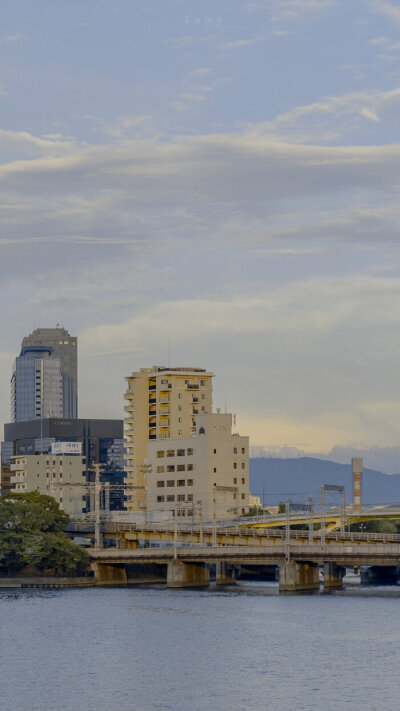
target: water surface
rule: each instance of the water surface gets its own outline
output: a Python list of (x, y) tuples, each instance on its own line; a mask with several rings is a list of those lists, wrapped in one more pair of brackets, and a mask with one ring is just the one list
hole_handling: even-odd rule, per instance
[(6, 711), (244, 711), (308, 711), (312, 709), (377, 711), (398, 707), (400, 695), (400, 587), (362, 588), (351, 584), (343, 591), (327, 594), (279, 595), (276, 583), (242, 583), (236, 588), (185, 591), (160, 589), (97, 589), (0, 591), (0, 617), (2, 640), (0, 651), (1, 698), (0, 708)]

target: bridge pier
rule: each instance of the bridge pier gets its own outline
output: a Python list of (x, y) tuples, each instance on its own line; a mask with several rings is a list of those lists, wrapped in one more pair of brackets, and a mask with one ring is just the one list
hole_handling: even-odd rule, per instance
[(231, 585), (236, 584), (236, 567), (232, 565), (225, 562), (216, 562), (216, 585)]
[(91, 567), (94, 573), (96, 585), (104, 585), (123, 586), (127, 585), (127, 577), (125, 564), (105, 564), (96, 562), (92, 562)]
[(204, 563), (185, 563), (178, 560), (174, 560), (168, 563), (167, 578), (167, 588), (174, 588), (199, 587), (204, 587), (209, 585), (209, 570), (206, 568)]
[(279, 590), (282, 592), (294, 592), (310, 590), (319, 590), (320, 585), (318, 564), (309, 562), (297, 562), (293, 561), (284, 563), (280, 565), (279, 578)]
[(343, 584), (343, 577), (345, 573), (345, 568), (333, 562), (329, 562), (324, 564), (324, 589), (334, 589), (341, 588)]

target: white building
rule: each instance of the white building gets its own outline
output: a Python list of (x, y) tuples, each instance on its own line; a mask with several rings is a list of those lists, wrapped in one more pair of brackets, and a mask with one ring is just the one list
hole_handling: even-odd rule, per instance
[(29, 492), (34, 491), (51, 496), (60, 504), (60, 508), (72, 516), (79, 516), (85, 508), (85, 488), (86, 480), (85, 461), (83, 457), (78, 455), (54, 454), (32, 454), (14, 456), (10, 465), (11, 475), (10, 482), (13, 489), (18, 492)]
[(177, 511), (178, 516), (192, 518), (201, 514), (205, 520), (230, 518), (246, 513), (249, 507), (249, 438), (232, 433), (232, 414), (204, 413), (197, 416), (195, 430), (190, 437), (150, 440), (147, 447), (147, 507), (149, 512), (170, 511), (172, 516)]

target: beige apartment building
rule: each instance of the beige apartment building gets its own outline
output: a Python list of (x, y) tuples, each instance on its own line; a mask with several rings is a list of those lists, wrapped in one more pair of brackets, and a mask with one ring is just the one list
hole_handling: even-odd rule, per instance
[(127, 474), (127, 484), (134, 488), (128, 493), (127, 507), (131, 510), (145, 509), (146, 503), (147, 446), (154, 440), (165, 440), (190, 437), (196, 431), (198, 415), (212, 412), (212, 380), (213, 374), (200, 368), (170, 367), (154, 366), (150, 368), (143, 368), (127, 377), (128, 388), (124, 396), (126, 401), (125, 436), (126, 443), (125, 466)]
[(13, 457), (10, 467), (11, 473), (11, 484), (13, 489), (18, 492), (26, 492), (35, 491), (52, 496), (60, 504), (60, 508), (72, 516), (80, 516), (85, 507), (85, 493), (86, 475), (84, 459), (80, 455), (31, 454), (27, 455), (18, 455)]
[(201, 515), (204, 521), (227, 519), (247, 512), (249, 505), (249, 437), (232, 433), (232, 414), (204, 413), (197, 416), (196, 425), (190, 436), (148, 441), (147, 448), (147, 497), (149, 513), (167, 511), (171, 513), (171, 517), (175, 515), (198, 521)]

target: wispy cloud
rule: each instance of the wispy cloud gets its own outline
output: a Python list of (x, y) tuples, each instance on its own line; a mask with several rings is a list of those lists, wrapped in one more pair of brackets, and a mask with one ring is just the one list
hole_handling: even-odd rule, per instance
[(400, 25), (400, 7), (394, 4), (388, 0), (370, 0), (369, 5), (370, 11), (376, 14), (380, 14), (384, 16), (393, 21), (396, 25)]
[(219, 45), (219, 49), (226, 50), (228, 51), (248, 47), (261, 42), (264, 41), (265, 38), (261, 36), (256, 37), (247, 39), (240, 39), (228, 42), (222, 43)]
[(9, 34), (11, 35), (6, 35), (0, 36), (0, 44), (10, 44), (21, 41), (25, 38), (25, 35), (21, 34)]

